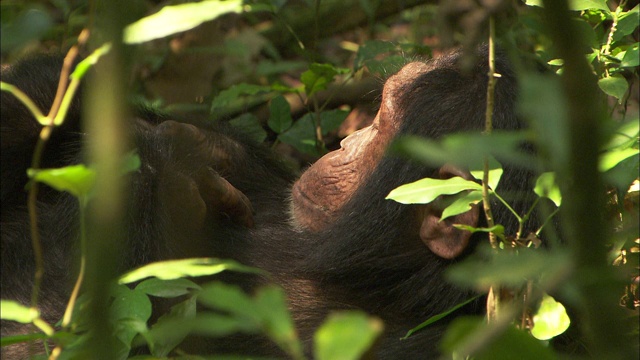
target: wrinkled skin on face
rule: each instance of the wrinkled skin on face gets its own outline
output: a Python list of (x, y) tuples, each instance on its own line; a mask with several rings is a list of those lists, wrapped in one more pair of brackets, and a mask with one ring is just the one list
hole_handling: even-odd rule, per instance
[(341, 148), (325, 155), (304, 172), (300, 179), (294, 185), (292, 191), (292, 217), (294, 226), (308, 230), (315, 231), (321, 230), (335, 219), (337, 213), (371, 174), (382, 157), (387, 147), (398, 131), (402, 121), (402, 115), (398, 108), (398, 102), (405, 84), (409, 83), (417, 76), (430, 70), (430, 65), (419, 62), (414, 62), (405, 66), (396, 74), (388, 79), (384, 86), (380, 108), (374, 120), (373, 124), (350, 135), (341, 142)]

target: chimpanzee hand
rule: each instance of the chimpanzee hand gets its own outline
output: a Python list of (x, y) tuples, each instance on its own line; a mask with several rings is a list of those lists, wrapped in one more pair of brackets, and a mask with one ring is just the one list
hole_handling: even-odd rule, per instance
[(158, 151), (170, 151), (170, 160), (163, 168), (159, 178), (158, 194), (162, 205), (167, 210), (172, 221), (182, 229), (201, 229), (208, 217), (215, 219), (226, 217), (238, 224), (248, 227), (254, 226), (252, 206), (249, 199), (222, 176), (230, 165), (229, 145), (222, 143), (230, 141), (218, 134), (192, 125), (169, 120), (161, 123), (153, 130), (159, 141), (168, 144)]

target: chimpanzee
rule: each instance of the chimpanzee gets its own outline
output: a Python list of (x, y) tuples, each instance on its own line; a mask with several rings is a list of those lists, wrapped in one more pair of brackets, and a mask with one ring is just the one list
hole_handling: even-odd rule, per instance
[[(143, 164), (132, 178), (127, 254), (123, 254), (123, 269), (158, 259), (192, 256), (230, 257), (267, 270), (286, 291), (297, 328), (309, 352), (313, 332), (331, 310), (361, 309), (385, 321), (385, 333), (375, 351), (380, 359), (432, 358), (438, 355), (436, 347), (447, 321), (415, 334), (404, 342), (398, 338), (429, 317), (468, 299), (473, 295), (446, 282), (442, 273), (451, 264), (469, 254), (485, 235), (455, 229), (452, 224), (484, 225), (484, 215), (479, 207), (439, 223), (442, 209), (433, 204), (407, 206), (384, 198), (395, 187), (426, 177), (447, 178), (458, 176), (471, 179), (469, 171), (449, 164), (436, 168), (385, 152), (392, 140), (403, 135), (416, 135), (435, 139), (455, 131), (483, 129), (487, 82), (486, 48), (478, 53), (480, 60), (468, 73), (459, 70), (460, 51), (431, 61), (410, 63), (385, 82), (381, 106), (374, 123), (343, 140), (340, 149), (325, 155), (293, 182), (293, 175), (282, 167), (274, 155), (221, 127), (181, 123), (150, 111), (141, 111), (132, 126), (136, 148)], [(2, 296), (28, 303), (33, 270), (23, 188), (26, 181), (24, 175), (39, 128), (9, 95), (2, 94)], [(76, 203), (66, 195), (45, 190), (39, 199), (41, 232), (48, 264), (42, 303), (50, 321), (59, 319), (65, 295), (56, 284), (66, 283), (76, 228)], [(2, 73), (3, 81), (14, 83), (36, 98), (43, 109), (49, 105), (57, 79), (41, 62), (23, 63)], [(495, 91), (494, 128), (517, 129), (522, 126), (515, 113), (516, 78), (503, 57), (498, 57), (497, 70), (501, 75)], [(45, 166), (81, 162), (80, 145), (83, 135), (74, 121), (49, 144)], [(499, 191), (525, 190), (529, 176), (524, 170), (506, 167)], [(511, 233), (518, 226), (504, 208), (495, 203), (493, 217)], [(460, 313), (481, 313), (479, 301), (464, 308)], [(253, 352), (268, 355), (268, 347)]]
[[(435, 139), (456, 131), (480, 131), (484, 128), (488, 69), (486, 49), (480, 49), (476, 66), (465, 73), (459, 67), (460, 51), (426, 62), (412, 62), (386, 81), (379, 111), (373, 124), (344, 139), (339, 150), (327, 154), (306, 170), (293, 186), (291, 209), (293, 227), (303, 234), (287, 247), (298, 250), (298, 262), (278, 268), (272, 264), (257, 264), (276, 274), (282, 274), (282, 286), (287, 290), (292, 310), (303, 339), (310, 339), (312, 332), (328, 311), (347, 308), (362, 309), (383, 319), (386, 331), (376, 353), (380, 359), (423, 359), (437, 356), (436, 345), (445, 325), (438, 324), (415, 334), (406, 341), (399, 340), (407, 331), (428, 318), (472, 297), (470, 292), (459, 289), (443, 280), (443, 271), (452, 263), (465, 256), (486, 236), (456, 229), (453, 224), (486, 226), (482, 209), (478, 206), (463, 214), (439, 222), (442, 211), (436, 204), (407, 206), (385, 199), (391, 190), (403, 184), (427, 177), (444, 179), (457, 176), (472, 180), (469, 171), (449, 164), (435, 168), (384, 152), (393, 138), (404, 135), (415, 135)], [(501, 76), (496, 85), (493, 122), (496, 129), (513, 130), (524, 126), (516, 115), (516, 79), (504, 56), (499, 56), (496, 66)], [(525, 191), (531, 174), (523, 169), (505, 166), (499, 192)], [(503, 224), (507, 232), (516, 234), (517, 222), (504, 206), (492, 204), (496, 223)], [(458, 313), (480, 313), (482, 305), (480, 301), (465, 308)], [(526, 207), (527, 200), (512, 203), (521, 214)], [(270, 248), (264, 254), (278, 251)], [(266, 262), (273, 257), (264, 256)]]
[[(251, 238), (250, 233), (264, 223), (285, 227), (288, 221), (288, 192), (295, 175), (266, 148), (253, 143), (223, 124), (192, 124), (172, 120), (161, 113), (135, 105), (136, 115), (130, 125), (136, 152), (142, 162), (140, 168), (126, 179), (129, 183), (126, 243), (119, 259), (122, 272), (156, 260), (206, 256), (235, 259), (248, 263), (243, 250)], [(3, 91), (1, 96), (2, 192), (1, 207), (2, 272), (1, 283), (2, 297), (29, 305), (34, 275), (34, 261), (27, 208), (26, 175), (41, 127), (13, 95)], [(39, 224), (45, 267), (39, 302), (45, 320), (54, 325), (62, 317), (77, 271), (78, 203), (73, 197), (42, 185), (38, 197)], [(47, 111), (52, 104), (63, 62), (60, 56), (36, 56), (2, 70), (2, 81), (15, 85), (35, 100), (40, 109)], [(80, 126), (81, 110), (81, 95), (74, 102), (62, 127), (55, 130), (45, 149), (41, 168), (52, 168), (84, 162), (81, 148), (85, 137)], [(26, 349), (19, 346), (2, 347), (3, 358), (26, 358)], [(2, 335), (23, 333), (28, 329), (16, 323), (2, 321)]]

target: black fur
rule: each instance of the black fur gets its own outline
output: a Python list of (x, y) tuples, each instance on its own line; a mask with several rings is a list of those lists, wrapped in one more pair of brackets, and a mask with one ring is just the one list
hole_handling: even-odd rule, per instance
[[(417, 220), (412, 207), (383, 199), (391, 190), (403, 184), (433, 175), (435, 169), (397, 156), (385, 156), (368, 179), (343, 209), (337, 221), (318, 234), (297, 230), (288, 225), (287, 196), (294, 177), (269, 151), (246, 140), (224, 127), (201, 124), (211, 143), (234, 143), (230, 165), (219, 173), (248, 197), (254, 206), (256, 225), (254, 229), (246, 229), (230, 221), (214, 221), (198, 235), (208, 247), (181, 247), (189, 240), (170, 228), (167, 205), (159, 202), (159, 182), (176, 172), (189, 175), (208, 165), (175, 156), (173, 141), (154, 132), (155, 126), (168, 118), (142, 109), (134, 127), (134, 138), (143, 166), (132, 176), (126, 254), (122, 255), (122, 270), (155, 260), (197, 255), (234, 258), (248, 265), (258, 266), (273, 274), (273, 279), (285, 288), (300, 334), (309, 351), (313, 332), (331, 310), (360, 309), (384, 319), (386, 331), (376, 350), (380, 359), (422, 359), (438, 357), (437, 344), (448, 321), (444, 320), (404, 341), (399, 340), (407, 331), (433, 315), (440, 313), (473, 296), (472, 292), (457, 288), (444, 280), (443, 272), (454, 260), (444, 260), (431, 253), (412, 230)], [(24, 195), (25, 175), (38, 129), (28, 115), (8, 94), (2, 93), (2, 297), (28, 303), (33, 275), (33, 264)], [(401, 105), (403, 122), (399, 133), (436, 138), (455, 131), (468, 130), (479, 131), (483, 129), (486, 98), (487, 66), (482, 62), (467, 75), (458, 70), (459, 52), (434, 60), (433, 69), (403, 87)], [(41, 231), (47, 266), (42, 298), (45, 319), (53, 323), (60, 318), (69, 288), (77, 224), (75, 200), (64, 194), (47, 192), (39, 199)], [(2, 74), (3, 81), (15, 83), (46, 108), (51, 101), (61, 63), (50, 59), (20, 63)], [(515, 113), (516, 87), (515, 76), (501, 56), (497, 71), (502, 74), (496, 89), (495, 128), (513, 130), (522, 126)], [(54, 158), (46, 163), (52, 166), (81, 162), (79, 112), (74, 106), (67, 129), (58, 129), (60, 141), (53, 142), (46, 150)], [(499, 191), (521, 191), (528, 185), (530, 174), (523, 170), (507, 167)], [(249, 349), (244, 341), (236, 345), (228, 342), (217, 347), (240, 352), (281, 354), (273, 347)], [(495, 203), (496, 222), (504, 225), (508, 233), (515, 233), (517, 225), (503, 207)], [(481, 300), (463, 308), (459, 313), (482, 313)], [(3, 322), (2, 336), (18, 331)], [(483, 241), (483, 235), (473, 235), (472, 244)], [(526, 203), (516, 204), (516, 210), (522, 210)]]

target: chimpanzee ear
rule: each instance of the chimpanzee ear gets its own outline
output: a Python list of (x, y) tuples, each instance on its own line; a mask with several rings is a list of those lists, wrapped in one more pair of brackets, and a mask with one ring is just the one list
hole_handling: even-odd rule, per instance
[[(458, 224), (476, 227), (478, 223), (480, 210), (479, 205), (473, 205), (471, 210), (461, 214), (440, 221), (443, 209), (442, 202), (437, 200), (427, 205), (423, 208), (420, 232), (420, 238), (434, 254), (446, 259), (452, 259), (460, 255), (467, 247), (471, 236), (471, 232), (464, 230), (457, 229), (453, 225)], [(471, 174), (467, 171), (463, 170), (451, 165), (445, 165), (438, 170), (437, 178), (446, 179), (458, 176), (468, 180), (472, 179)]]

